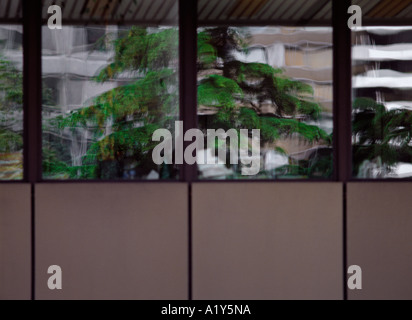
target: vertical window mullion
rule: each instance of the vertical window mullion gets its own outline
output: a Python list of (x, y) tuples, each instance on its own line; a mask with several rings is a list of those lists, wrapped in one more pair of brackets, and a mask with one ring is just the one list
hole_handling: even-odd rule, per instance
[(345, 182), (351, 180), (352, 176), (352, 127), (351, 74), (351, 30), (348, 28), (347, 23), (349, 17), (347, 11), (352, 2), (349, 0), (333, 0), (333, 32), (334, 54), (334, 162), (335, 180)]
[[(179, 24), (180, 46), (180, 119), (184, 124), (184, 132), (190, 129), (194, 129), (198, 127), (197, 110), (197, 28), (197, 0), (179, 0)], [(181, 168), (181, 181), (191, 182), (197, 179), (197, 164), (189, 165), (184, 162)], [(185, 141), (183, 151), (191, 143)]]
[(23, 89), (24, 95), (24, 173), (25, 181), (32, 183), (40, 181), (42, 174), (42, 131), (41, 108), (41, 7), (42, 5), (41, 0), (23, 0), (23, 13), (24, 61), (24, 84)]

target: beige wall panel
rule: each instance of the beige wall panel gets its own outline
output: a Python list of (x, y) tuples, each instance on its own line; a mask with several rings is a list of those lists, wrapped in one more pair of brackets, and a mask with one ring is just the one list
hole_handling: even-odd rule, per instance
[(207, 183), (193, 185), (193, 279), (195, 299), (343, 299), (342, 188), (341, 184), (329, 183), (250, 183), (245, 184), (225, 183), (221, 184)]
[(19, 300), (27, 300), (31, 298), (31, 189), (30, 185), (24, 184), (0, 184), (0, 300), (18, 299)]
[[(144, 183), (140, 184), (41, 184), (36, 187), (36, 299), (186, 299), (188, 290), (188, 223), (188, 188), (186, 184), (171, 183), (161, 184)], [(48, 277), (47, 270), (50, 265), (59, 265), (63, 272), (63, 290), (48, 290), (47, 283)]]
[(412, 183), (350, 183), (348, 187), (348, 265), (358, 265), (362, 268), (363, 276), (363, 290), (349, 291), (349, 299), (412, 299), (412, 207), (411, 203), (412, 195)]

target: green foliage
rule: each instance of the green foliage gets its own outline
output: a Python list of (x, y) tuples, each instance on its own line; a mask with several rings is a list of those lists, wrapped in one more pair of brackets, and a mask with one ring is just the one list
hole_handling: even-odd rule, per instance
[[(73, 111), (67, 116), (60, 116), (50, 123), (62, 130), (71, 129), (74, 133), (81, 127), (92, 133), (92, 141), (89, 145), (81, 167), (64, 167), (54, 154), (47, 157), (49, 172), (66, 172), (71, 177), (93, 178), (118, 177), (125, 168), (143, 168), (146, 174), (155, 168), (151, 159), (151, 151), (155, 146), (151, 140), (152, 134), (157, 128), (169, 128), (178, 113), (178, 86), (176, 74), (178, 45), (178, 29), (164, 29), (154, 34), (144, 28), (134, 27), (127, 31), (123, 31), (118, 39), (111, 42), (115, 52), (114, 60), (95, 77), (96, 82), (116, 81), (122, 73), (133, 74), (139, 79), (102, 94), (94, 99), (92, 105)], [(198, 33), (198, 70), (216, 70), (215, 74), (209, 75), (198, 82), (198, 105), (216, 108), (212, 123), (216, 128), (261, 129), (262, 143), (271, 142), (297, 134), (308, 142), (322, 141), (327, 144), (331, 144), (331, 137), (318, 127), (305, 124), (293, 117), (318, 119), (321, 111), (320, 106), (311, 100), (314, 91), (311, 86), (302, 82), (289, 79), (282, 75), (283, 71), (262, 63), (243, 63), (235, 59), (234, 52), (246, 52), (249, 36), (237, 28), (208, 28)], [(269, 103), (273, 105), (275, 113), (263, 116), (261, 111), (262, 105)], [(162, 177), (170, 177), (170, 170), (166, 167), (161, 170)], [(103, 40), (106, 46), (111, 41), (109, 37)]]
[(16, 133), (9, 130), (3, 129), (0, 128), (0, 153), (8, 153), (20, 151), (23, 147), (23, 139), (21, 135), (21, 134)]
[(233, 108), (236, 104), (236, 98), (243, 96), (243, 91), (236, 82), (232, 80), (222, 76), (216, 75), (212, 75), (201, 81), (198, 87), (198, 102), (200, 105), (220, 107), (228, 107)]
[(198, 61), (202, 66), (202, 68), (206, 68), (211, 67), (214, 62), (216, 62), (217, 57), (217, 53), (215, 48), (211, 43), (211, 36), (206, 32), (199, 32), (198, 35), (197, 51), (198, 57)]
[(0, 97), (0, 111), (4, 111), (9, 112), (17, 109), (15, 107), (21, 107), (23, 103), (23, 78), (22, 74), (13, 64), (13, 63), (0, 56), (0, 90), (3, 94)]
[(357, 98), (353, 104), (354, 115), (353, 126), (353, 134), (355, 142), (353, 149), (354, 153), (354, 173), (357, 174), (360, 166), (366, 160), (373, 161), (379, 159), (388, 170), (391, 170), (392, 166), (399, 162), (412, 162), (412, 149), (410, 146), (412, 139), (412, 112), (409, 110), (386, 110), (385, 106), (369, 98)]
[(144, 78), (133, 83), (116, 88), (104, 93), (96, 98), (92, 106), (73, 111), (66, 117), (60, 117), (56, 119), (60, 129), (69, 128), (75, 129), (79, 126), (91, 130), (98, 136), (104, 135), (108, 121), (113, 121), (113, 128), (115, 131), (133, 128), (137, 120), (146, 123), (150, 123), (154, 122), (158, 123), (167, 119), (164, 115), (171, 112), (176, 113), (177, 110), (172, 110), (178, 105), (178, 97), (177, 92), (169, 93), (169, 87), (174, 85), (175, 77), (173, 70), (165, 69), (160, 71), (148, 72)]
[(177, 29), (166, 29), (157, 33), (150, 33), (144, 28), (134, 26), (129, 30), (123, 32), (118, 39), (114, 41), (115, 54), (114, 61), (100, 72), (96, 79), (99, 83), (115, 79), (121, 72), (138, 72), (143, 74), (164, 69), (170, 67), (171, 63), (177, 62), (178, 42), (178, 33)]

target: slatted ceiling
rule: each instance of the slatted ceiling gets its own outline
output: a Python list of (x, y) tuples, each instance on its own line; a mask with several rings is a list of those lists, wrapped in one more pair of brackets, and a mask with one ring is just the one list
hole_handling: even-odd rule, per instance
[(401, 0), (398, 0), (398, 5), (396, 6), (392, 6), (392, 7), (387, 13), (388, 16), (392, 16), (392, 17), (397, 15), (401, 12), (408, 6), (409, 6), (409, 3), (406, 2)]
[(6, 2), (8, 2), (8, 0), (4, 1), (3, 1), (2, 5), (0, 7), (0, 17), (4, 17), (6, 16), (6, 12), (7, 8)]
[(107, 9), (108, 9), (108, 4), (109, 6), (108, 0), (101, 0), (97, 2), (92, 6), (90, 8), (92, 9), (90, 9), (88, 17), (92, 19), (96, 19), (100, 17), (106, 18), (107, 16), (106, 14), (110, 15), (110, 14)]
[(232, 7), (231, 11), (228, 15), (232, 18), (238, 18), (241, 14), (250, 4), (251, 3), (247, 0), (238, 0), (236, 4)]
[(223, 1), (217, 1), (217, 3), (215, 9), (210, 12), (206, 18), (207, 19), (216, 20), (217, 17), (220, 16), (220, 12), (222, 12), (222, 11), (226, 5)]
[(274, 19), (278, 20), (283, 17), (284, 12), (286, 12), (293, 4), (293, 2), (283, 2), (269, 17), (270, 19)]
[(292, 13), (287, 17), (286, 18), (288, 19), (292, 17), (299, 20), (300, 19), (301, 19), (304, 14), (309, 7), (311, 7), (316, 0), (307, 0), (304, 4), (298, 3), (298, 9), (297, 11)]
[[(199, 25), (228, 24), (244, 23), (257, 24), (277, 24), (330, 25), (332, 14), (332, 0), (198, 0), (198, 11)], [(56, 4), (62, 6), (64, 23), (111, 23), (134, 23), (132, 22), (153, 24), (172, 23), (177, 23), (177, 0), (43, 0), (43, 20), (47, 21), (49, 15), (46, 11), (50, 5)], [(364, 17), (363, 21), (364, 25), (382, 22), (389, 24), (400, 22), (405, 24), (412, 23), (412, 0), (353, 0), (353, 4), (361, 6)], [(0, 0), (0, 19), (11, 20), (22, 19), (22, 0)]]
[(282, 20), (287, 20), (291, 18), (291, 17), (295, 17), (296, 13), (298, 12), (301, 7), (301, 4), (297, 2), (295, 2), (291, 7), (286, 10), (282, 16)]
[(151, 7), (155, 1), (156, 0), (151, 0), (153, 1), (143, 1), (141, 4), (140, 9), (137, 10), (134, 16), (135, 19), (140, 20), (144, 18), (144, 17), (148, 17), (147, 13), (148, 11)]
[[(82, 8), (83, 10), (84, 5), (87, 0), (76, 0), (77, 3), (76, 4), (73, 9), (74, 9), (69, 18), (67, 19), (72, 19), (77, 20), (75, 19), (80, 19)], [(42, 17), (46, 19), (47, 15), (45, 16)]]
[(412, 4), (407, 7), (406, 7), (404, 11), (400, 12), (397, 16), (397, 18), (403, 18), (408, 16), (412, 16)]
[(402, 4), (401, 2), (398, 8), (394, 8), (391, 12), (388, 13), (389, 16), (396, 16), (407, 8), (411, 5), (411, 3), (403, 2)]
[(69, 17), (71, 12), (72, 12), (75, 5), (75, 1), (69, 1), (67, 2), (63, 2), (64, 7), (62, 11), (63, 19), (65, 20)]
[(283, 1), (281, 0), (275, 0), (271, 2), (269, 2), (273, 4), (266, 9), (268, 10), (263, 11), (261, 15), (260, 14), (259, 19), (266, 20), (272, 15), (276, 12), (277, 9), (281, 7)]
[[(219, 0), (211, 0), (209, 3), (209, 4), (205, 9), (203, 13), (203, 15), (204, 19), (208, 19), (211, 15), (219, 10), (220, 12), (221, 10), (222, 4), (225, 5), (225, 3)], [(220, 7), (219, 5), (220, 3)]]
[[(86, 1), (84, 6), (80, 13), (81, 15), (81, 19), (84, 20), (90, 20), (92, 16), (94, 13), (94, 7), (95, 9), (98, 5), (98, 2), (90, 1)], [(99, 3), (103, 3), (104, 0), (100, 0), (102, 1)]]
[(14, 17), (18, 15), (17, 14), (19, 8), (20, 2), (18, 1), (12, 1), (11, 4), (9, 14), (10, 17)]
[(153, 17), (156, 21), (156, 17), (164, 4), (165, 3), (161, 0), (159, 0), (155, 3), (154, 3), (152, 7), (148, 13), (149, 16), (153, 16)]
[(44, 16), (42, 17), (47, 16), (48, 12), (47, 13), (49, 6), (51, 6), (52, 5), (54, 1), (52, 0), (45, 0), (43, 1), (42, 16)]
[(122, 11), (124, 7), (123, 7), (125, 3), (123, 2), (122, 2), (117, 5), (116, 2), (113, 2), (114, 7), (113, 10), (113, 17), (117, 19), (120, 15), (121, 9)]
[(156, 19), (154, 20), (160, 20), (165, 17), (165, 16), (170, 9), (173, 4), (173, 2), (168, 1), (164, 1), (164, 3), (160, 2), (160, 6), (158, 11), (154, 18)]
[(273, 4), (273, 0), (271, 1), (265, 1), (256, 11), (255, 13), (254, 11), (253, 18), (259, 18), (262, 14), (262, 13), (267, 11)]
[[(331, 18), (332, 14), (332, 3), (330, 2), (326, 4), (314, 17), (315, 20), (320, 20), (324, 19), (326, 20)], [(301, 18), (300, 16), (299, 18)]]
[(296, 2), (290, 1), (287, 5), (285, 2), (285, 5), (278, 9), (272, 17), (272, 19), (279, 20), (286, 20), (285, 16), (288, 12), (292, 11), (294, 7), (296, 4)]
[(152, 17), (154, 16), (150, 14), (155, 4), (157, 3), (156, 0), (151, 0), (149, 4), (146, 10), (147, 11), (143, 11), (142, 9), (141, 13), (144, 14), (139, 18), (142, 19), (145, 17)]
[(10, 16), (9, 14), (10, 6), (12, 2), (12, 0), (8, 0), (7, 3), (4, 17), (7, 18), (11, 17)]
[(198, 12), (200, 12), (199, 17), (199, 19), (205, 19), (211, 11), (213, 11), (215, 7), (216, 3), (215, 1), (207, 1), (204, 5), (201, 11)]
[(380, 21), (389, 23), (396, 23), (401, 18), (404, 24), (411, 24), (412, 22), (408, 23), (408, 19), (412, 19), (412, 0), (354, 0), (352, 4), (358, 5), (362, 8), (364, 19), (363, 19), (365, 26), (375, 21), (379, 22)]
[(387, 15), (389, 11), (395, 7), (399, 6), (399, 0), (385, 0), (381, 2), (374, 8), (368, 14), (369, 17), (380, 18), (385, 17), (385, 15)]
[(252, 5), (247, 9), (243, 15), (247, 18), (250, 19), (257, 15), (262, 9), (269, 1), (267, 0), (259, 0), (253, 3), (255, 5)]
[(143, 1), (136, 2), (130, 1), (128, 1), (128, 4), (123, 13), (122, 18), (127, 21), (129, 21), (140, 11), (140, 7), (143, 5)]
[(361, 7), (363, 11), (367, 12), (368, 11), (376, 5), (380, 0), (357, 0), (351, 2), (353, 3), (353, 4)]
[(166, 21), (173, 21), (177, 19), (178, 15), (178, 5), (176, 2), (172, 9), (167, 16), (165, 20)]

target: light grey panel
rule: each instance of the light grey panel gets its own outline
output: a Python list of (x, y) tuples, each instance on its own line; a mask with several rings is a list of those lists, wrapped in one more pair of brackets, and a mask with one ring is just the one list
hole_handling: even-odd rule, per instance
[(193, 279), (195, 299), (343, 299), (343, 250), (342, 221), (343, 201), (342, 185), (334, 183), (207, 183), (193, 185)]
[[(187, 185), (178, 183), (154, 184), (147, 183), (135, 184), (84, 184), (40, 184), (36, 188), (36, 299), (188, 299), (188, 223), (188, 198)], [(47, 283), (48, 277), (47, 270), (50, 265), (58, 265), (63, 269), (63, 290), (49, 290)]]
[(27, 300), (31, 298), (31, 189), (30, 185), (24, 184), (0, 184), (0, 300)]
[(411, 203), (412, 195), (412, 183), (349, 183), (348, 188), (348, 265), (359, 265), (362, 269), (363, 290), (349, 290), (349, 299), (355, 300), (359, 299), (412, 299), (412, 207)]

